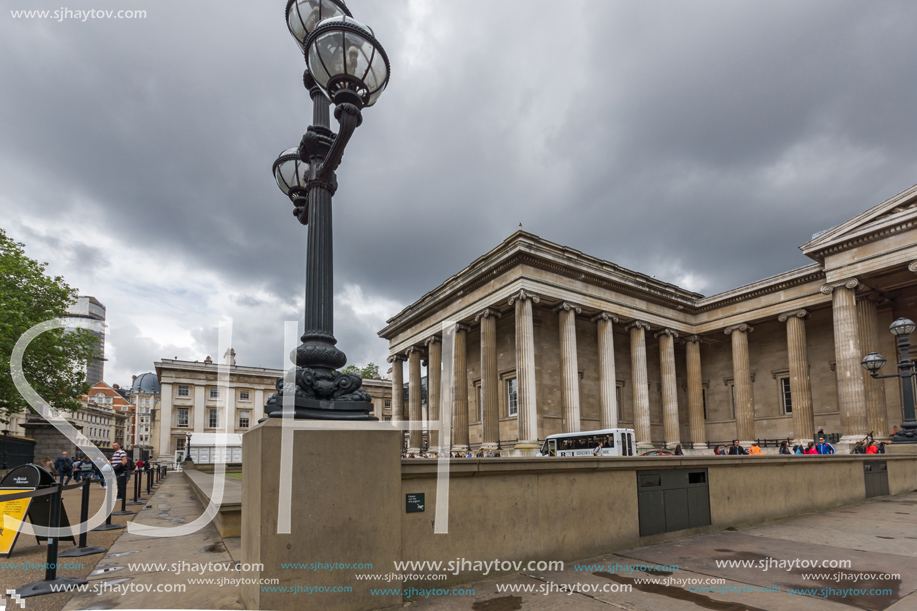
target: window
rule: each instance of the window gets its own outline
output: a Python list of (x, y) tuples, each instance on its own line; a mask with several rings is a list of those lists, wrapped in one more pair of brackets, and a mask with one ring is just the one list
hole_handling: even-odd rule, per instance
[(190, 390), (189, 386), (185, 385), (179, 385), (178, 388), (178, 396), (181, 397), (189, 397), (190, 395)]
[(511, 378), (506, 381), (507, 397), (507, 413), (510, 417), (518, 415), (518, 395), (517, 378)]
[(392, 403), (393, 402), (389, 399), (385, 399), (387, 400), (384, 400), (384, 409), (391, 411)]
[(484, 408), (483, 407), (482, 385), (478, 382), (477, 389), (478, 416), (478, 421), (483, 423)]
[(250, 418), (250, 412), (246, 410), (240, 411), (239, 424), (239, 428), (249, 428)]
[(707, 399), (706, 388), (702, 388), (702, 401), (704, 420), (707, 420)]
[(790, 377), (785, 377), (779, 379), (782, 402), (783, 412), (785, 414), (792, 414), (792, 405), (790, 381)]
[(736, 400), (735, 385), (731, 383), (730, 386), (731, 399), (732, 413), (732, 418), (735, 419), (736, 417)]
[(176, 450), (179, 451), (184, 451), (186, 443), (186, 439), (184, 438), (177, 438), (176, 441)]
[(217, 387), (212, 387), (210, 388), (209, 397), (212, 399), (218, 399), (219, 397), (219, 388)]
[(250, 399), (250, 391), (246, 390), (242, 390), (239, 394), (239, 399), (242, 401), (249, 401)]
[(211, 408), (209, 411), (209, 428), (218, 428), (218, 410), (215, 408)]
[(189, 408), (178, 408), (177, 413), (177, 427), (189, 427)]

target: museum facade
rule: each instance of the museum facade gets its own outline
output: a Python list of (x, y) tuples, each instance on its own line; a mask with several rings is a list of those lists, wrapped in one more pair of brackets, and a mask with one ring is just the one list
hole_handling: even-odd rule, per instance
[[(396, 392), (392, 398), (392, 420), (410, 420), (409, 451), (422, 447), (421, 379), (425, 362), (430, 383), (427, 409), (433, 422), (450, 413), (440, 402), (439, 382), (443, 369), (450, 371), (451, 439), (442, 439), (444, 448), (491, 447), (531, 454), (548, 434), (605, 428), (635, 428), (639, 448), (662, 444), (699, 448), (732, 440), (811, 440), (817, 430), (841, 434), (844, 444), (872, 435), (885, 438), (904, 419), (899, 379), (873, 380), (859, 365), (864, 354), (880, 351), (890, 362), (881, 373), (895, 373), (895, 338), (886, 331), (895, 318), (917, 316), (917, 185), (816, 237), (799, 248), (813, 261), (810, 265), (709, 297), (688, 291), (520, 230), (389, 320), (378, 335), (388, 340), (393, 388), (401, 386), (407, 363), (408, 401)], [(427, 442), (435, 449), (440, 441), (434, 431)]]

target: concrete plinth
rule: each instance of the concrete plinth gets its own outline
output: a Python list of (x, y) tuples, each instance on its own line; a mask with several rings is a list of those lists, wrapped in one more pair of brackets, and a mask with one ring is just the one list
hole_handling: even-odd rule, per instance
[[(282, 484), (280, 480), (283, 424), (282, 419), (270, 419), (243, 435), (242, 552), (242, 564), (264, 565), (258, 570), (245, 572), (248, 579), (279, 579), (269, 592), (260, 585), (242, 585), (242, 601), (248, 609), (304, 610), (311, 609), (361, 611), (402, 605), (401, 596), (370, 595), (370, 587), (376, 588), (380, 584), (356, 579), (356, 574), (366, 572), (342, 568), (321, 570), (282, 568), (283, 563), (359, 564), (372, 566), (372, 572), (385, 573), (393, 570), (392, 560), (401, 559), (401, 432), (396, 430), (294, 430), (293, 435), (291, 502), (292, 518), (289, 534), (278, 534), (278, 503)], [(399, 589), (402, 583), (394, 581), (384, 587)]]
[(886, 454), (899, 455), (917, 455), (917, 444), (911, 443), (892, 443), (887, 445), (885, 449)]

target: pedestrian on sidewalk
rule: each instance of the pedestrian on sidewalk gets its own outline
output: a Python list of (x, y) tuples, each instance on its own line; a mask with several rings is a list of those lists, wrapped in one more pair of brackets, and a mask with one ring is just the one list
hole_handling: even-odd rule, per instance
[(66, 486), (72, 478), (73, 461), (68, 457), (68, 453), (65, 451), (55, 460), (55, 467), (60, 477), (60, 484)]
[(829, 443), (827, 443), (824, 437), (820, 436), (818, 439), (818, 443), (815, 447), (818, 454), (822, 455), (826, 455), (835, 454), (836, 452), (835, 448)]

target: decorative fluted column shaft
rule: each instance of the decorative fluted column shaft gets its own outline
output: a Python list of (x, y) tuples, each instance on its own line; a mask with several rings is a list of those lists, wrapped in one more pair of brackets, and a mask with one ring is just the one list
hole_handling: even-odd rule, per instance
[(403, 364), (406, 359), (402, 354), (396, 354), (388, 357), (388, 362), (392, 363), (392, 390), (391, 413), (391, 419), (393, 423), (400, 423), (404, 421), (403, 380)]
[(860, 361), (864, 355), (860, 347), (855, 296), (855, 290), (859, 283), (855, 278), (843, 284), (823, 287), (821, 292), (833, 295), (834, 330), (838, 400), (844, 437), (842, 441), (850, 443), (860, 440), (867, 432), (866, 403), (865, 387), (860, 367)]
[(412, 347), (407, 350), (409, 369), (409, 442), (408, 453), (418, 453), (422, 446), (422, 398), (420, 348)]
[(600, 396), (601, 406), (600, 429), (618, 428), (618, 410), (616, 390), (616, 376), (614, 356), (613, 323), (618, 323), (618, 318), (608, 312), (602, 312), (590, 319), (597, 324)]
[(430, 449), (437, 452), (443, 451), (440, 447), (440, 431), (441, 427), (440, 418), (440, 389), (442, 373), (442, 342), (439, 337), (435, 336), (430, 338), (425, 342), (428, 354), (428, 389), (427, 393), (428, 419), (428, 436)]
[[(864, 383), (866, 406), (867, 428), (877, 437), (887, 437), (889, 432), (885, 391), (883, 380), (873, 379), (866, 370), (862, 368), (861, 373)], [(879, 352), (878, 315), (878, 294), (872, 293), (858, 300), (856, 305), (857, 311), (860, 345), (863, 355), (873, 352)]]
[(695, 335), (686, 338), (687, 386), (688, 400), (689, 433), (693, 449), (707, 448), (703, 400), (703, 385), (700, 346), (702, 340), (699, 336)]
[(794, 312), (783, 314), (778, 317), (779, 321), (787, 323), (787, 339), (791, 395), (792, 401), (794, 436), (796, 443), (806, 442), (814, 439), (815, 428), (814, 421), (814, 414), (807, 351), (807, 343), (805, 321), (807, 310), (799, 310)]
[(460, 452), (468, 450), (469, 446), (468, 393), (466, 341), (469, 327), (459, 322), (455, 328), (453, 387), (453, 410), (454, 418), (453, 441), (454, 449)]
[(745, 443), (755, 440), (754, 409), (752, 395), (752, 388), (747, 333), (753, 331), (752, 327), (746, 324), (741, 324), (726, 329), (725, 333), (731, 336), (732, 347), (736, 418), (736, 438)]
[(629, 330), (630, 339), (633, 391), (634, 417), (635, 432), (638, 449), (651, 447), (651, 435), (649, 403), (647, 364), (646, 355), (645, 332), (650, 329), (650, 325), (638, 319), (627, 324), (625, 328)]
[(509, 299), (509, 305), (515, 306), (516, 335), (515, 339), (518, 413), (517, 417), (518, 433), (515, 449), (519, 454), (528, 455), (536, 453), (539, 447), (538, 440), (536, 405), (535, 354), (533, 315), (532, 306), (540, 301), (539, 297), (523, 290)]
[(668, 447), (673, 448), (680, 444), (680, 428), (677, 397), (677, 388), (674, 349), (674, 341), (678, 336), (677, 332), (667, 328), (658, 332), (654, 335), (659, 339), (660, 357), (661, 384), (663, 408), (663, 414), (664, 436)]
[(575, 316), (581, 312), (581, 308), (568, 302), (563, 302), (554, 308), (559, 315), (561, 359), (563, 432), (567, 433), (580, 431), (580, 405)]
[(500, 315), (498, 311), (486, 309), (476, 316), (475, 320), (480, 322), (481, 334), (481, 394), (483, 405), (483, 446), (489, 449), (494, 449), (499, 445), (498, 384), (496, 337), (496, 320)]

